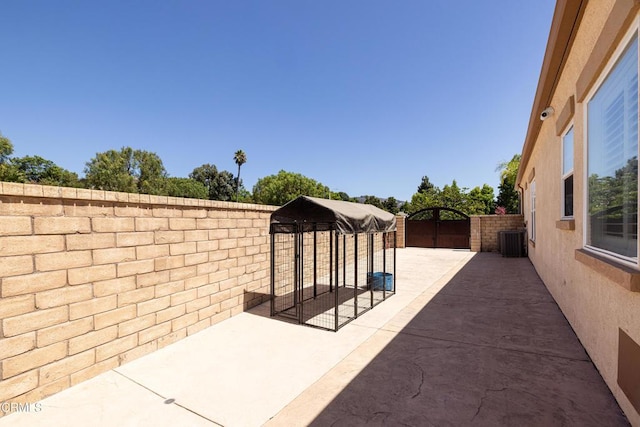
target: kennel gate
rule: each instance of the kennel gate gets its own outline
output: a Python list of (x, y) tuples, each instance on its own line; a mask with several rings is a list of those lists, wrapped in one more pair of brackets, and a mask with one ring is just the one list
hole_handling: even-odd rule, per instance
[[(392, 215), (381, 210), (374, 213), (384, 219), (366, 232), (348, 232), (363, 229), (358, 226), (345, 229), (344, 225), (337, 222), (286, 222), (274, 212), (277, 219), (272, 221), (270, 230), (271, 238), (271, 315), (285, 317), (306, 325), (335, 331), (394, 294), (396, 290), (395, 251), (396, 242), (395, 219)], [(305, 202), (330, 204), (332, 209), (343, 208), (354, 209), (353, 203), (306, 198)], [(370, 212), (372, 207), (366, 205), (366, 210)], [(309, 216), (309, 209), (305, 209), (306, 215)]]

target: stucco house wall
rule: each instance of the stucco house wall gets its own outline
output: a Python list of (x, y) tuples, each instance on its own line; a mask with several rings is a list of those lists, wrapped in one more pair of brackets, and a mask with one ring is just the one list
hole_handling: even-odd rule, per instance
[[(614, 57), (614, 50), (621, 45), (620, 39), (632, 28), (640, 10), (638, 2), (630, 0), (558, 1), (532, 112), (517, 182), (523, 201), (523, 211), (529, 238), (528, 255), (540, 276), (560, 307), (633, 426), (640, 426), (640, 399), (628, 391), (630, 387), (640, 391), (640, 375), (628, 372), (629, 360), (636, 364), (636, 373), (640, 368), (640, 360), (634, 346), (640, 346), (640, 292), (638, 268), (628, 266), (585, 248), (586, 186), (586, 111), (589, 92), (596, 88), (598, 78), (603, 75), (603, 69)], [(573, 219), (562, 219), (562, 136), (572, 124), (574, 131), (574, 214)], [(556, 111), (544, 121), (540, 120), (540, 114), (548, 106)], [(535, 236), (532, 196), (535, 182)], [(621, 375), (627, 384), (624, 388), (619, 385)]]

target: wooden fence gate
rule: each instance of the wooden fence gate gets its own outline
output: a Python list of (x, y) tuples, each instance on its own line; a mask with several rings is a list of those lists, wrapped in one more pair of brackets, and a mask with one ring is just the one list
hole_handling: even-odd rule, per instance
[(424, 209), (413, 214), (407, 218), (405, 235), (407, 247), (446, 248), (466, 249), (470, 248), (470, 220), (469, 216), (457, 210), (444, 207), (433, 207)]

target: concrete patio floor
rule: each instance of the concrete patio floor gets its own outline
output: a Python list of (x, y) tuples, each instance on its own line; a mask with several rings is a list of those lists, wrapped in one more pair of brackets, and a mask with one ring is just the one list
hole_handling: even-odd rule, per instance
[(270, 318), (268, 303), (243, 313), (174, 344), (43, 400), (40, 412), (16, 413), (0, 418), (0, 426), (199, 426), (408, 425), (412, 426), (445, 425), (625, 426), (629, 423), (527, 258), (503, 258), (496, 254), (410, 248), (397, 251), (397, 294), (335, 333), (305, 327)]

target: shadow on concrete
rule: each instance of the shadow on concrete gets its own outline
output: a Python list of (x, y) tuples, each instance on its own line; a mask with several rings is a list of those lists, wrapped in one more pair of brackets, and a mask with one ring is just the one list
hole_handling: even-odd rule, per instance
[[(328, 405), (313, 422), (314, 426), (400, 425), (413, 426), (507, 425), (564, 426), (628, 426), (626, 418), (563, 315), (527, 258), (503, 258), (497, 254), (481, 253), (473, 257), (389, 343)], [(393, 320), (387, 327), (393, 331)]]
[(240, 302), (242, 305), (244, 312), (263, 303), (269, 301), (270, 297), (270, 294), (267, 294), (258, 292), (246, 291), (246, 289), (240, 297)]

